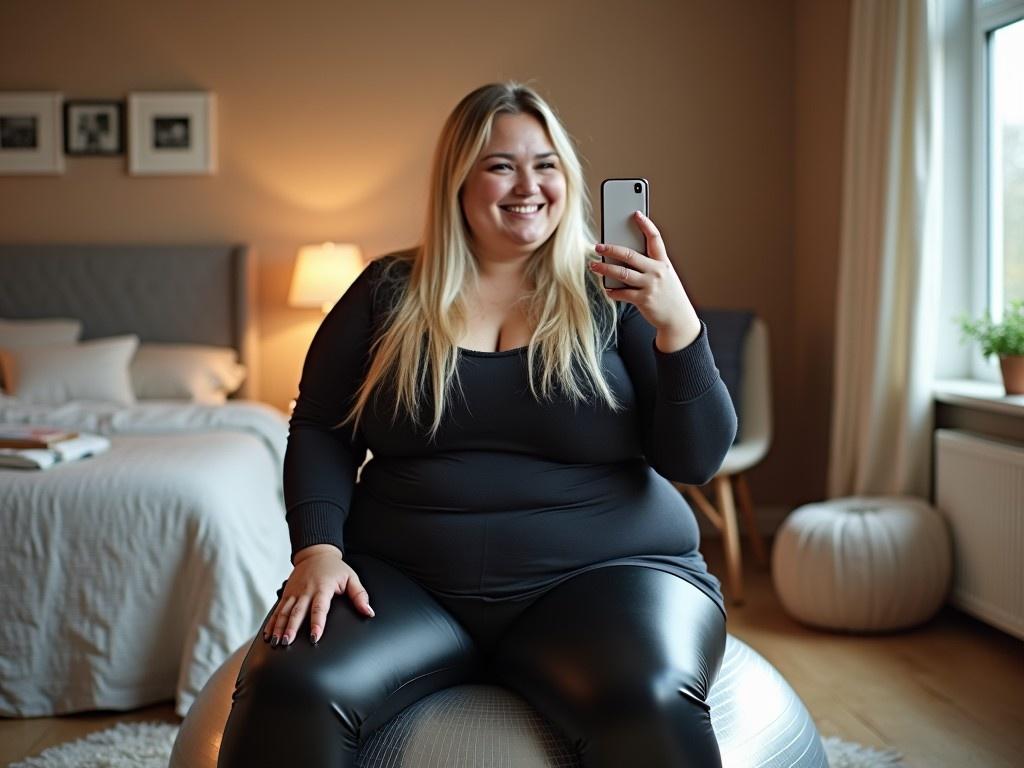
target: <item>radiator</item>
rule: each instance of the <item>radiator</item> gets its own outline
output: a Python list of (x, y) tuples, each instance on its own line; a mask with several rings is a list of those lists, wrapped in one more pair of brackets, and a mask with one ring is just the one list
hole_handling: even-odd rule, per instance
[(952, 602), (965, 611), (1024, 640), (1024, 446), (958, 430), (940, 429), (935, 431), (935, 485), (936, 505), (945, 515), (950, 524), (954, 542), (955, 569)]

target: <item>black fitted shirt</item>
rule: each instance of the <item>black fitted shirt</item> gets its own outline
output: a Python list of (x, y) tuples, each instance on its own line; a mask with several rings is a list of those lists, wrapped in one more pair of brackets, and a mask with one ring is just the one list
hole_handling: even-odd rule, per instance
[[(381, 330), (388, 299), (379, 277), (390, 255), (370, 264), (325, 318), (309, 348), (291, 421), (284, 471), (285, 502), (293, 552), (316, 543), (332, 543), (345, 552), (368, 552), (390, 563), (427, 588), (447, 596), (502, 600), (536, 594), (581, 571), (618, 564), (642, 565), (673, 573), (704, 591), (725, 614), (720, 587), (698, 551), (699, 533), (693, 511), (669, 480), (700, 486), (714, 477), (733, 441), (737, 426), (735, 412), (708, 345), (706, 324), (697, 339), (682, 350), (663, 354), (654, 343), (656, 331), (632, 304), (620, 302), (617, 308), (618, 338), (601, 354), (605, 377), (625, 409), (615, 413), (596, 397), (575, 406), (566, 396), (538, 402), (528, 388), (526, 347), (497, 352), (458, 350), (461, 386), (449, 400), (436, 439), (427, 440), (433, 405), (425, 398), (419, 428), (404, 416), (392, 423), (393, 400), (370, 401), (355, 435), (350, 424), (339, 428), (368, 367), (370, 342)], [(369, 449), (373, 456), (358, 473)]]

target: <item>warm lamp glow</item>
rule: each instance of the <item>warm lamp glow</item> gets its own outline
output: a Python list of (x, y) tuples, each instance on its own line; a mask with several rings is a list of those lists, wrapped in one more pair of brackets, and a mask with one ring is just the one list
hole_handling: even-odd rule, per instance
[(293, 274), (288, 300), (288, 305), (296, 307), (322, 307), (324, 312), (328, 312), (363, 270), (364, 264), (360, 248), (352, 244), (337, 244), (328, 242), (318, 245), (308, 245), (300, 249)]

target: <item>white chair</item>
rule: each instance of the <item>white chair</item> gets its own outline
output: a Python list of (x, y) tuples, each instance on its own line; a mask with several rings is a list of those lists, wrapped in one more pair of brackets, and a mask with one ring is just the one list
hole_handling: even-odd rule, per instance
[(745, 520), (756, 560), (762, 565), (767, 564), (767, 555), (764, 543), (759, 534), (749, 489), (744, 473), (761, 461), (768, 452), (772, 436), (770, 353), (767, 326), (761, 318), (754, 316), (748, 330), (743, 347), (742, 391), (740, 397), (739, 439), (729, 450), (719, 471), (709, 484), (713, 490), (715, 504), (711, 503), (698, 486), (674, 483), (723, 535), (730, 598), (732, 603), (740, 605), (743, 601), (742, 558), (732, 482), (736, 483), (736, 495)]

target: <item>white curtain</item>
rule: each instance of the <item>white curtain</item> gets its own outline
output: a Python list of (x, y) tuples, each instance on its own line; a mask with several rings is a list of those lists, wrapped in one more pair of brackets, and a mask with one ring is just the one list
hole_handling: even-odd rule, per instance
[(931, 387), (936, 349), (940, 273), (941, 137), (941, 71), (940, 0), (852, 0), (849, 63), (831, 444), (828, 484), (829, 497), (856, 495), (929, 495), (933, 414)]

